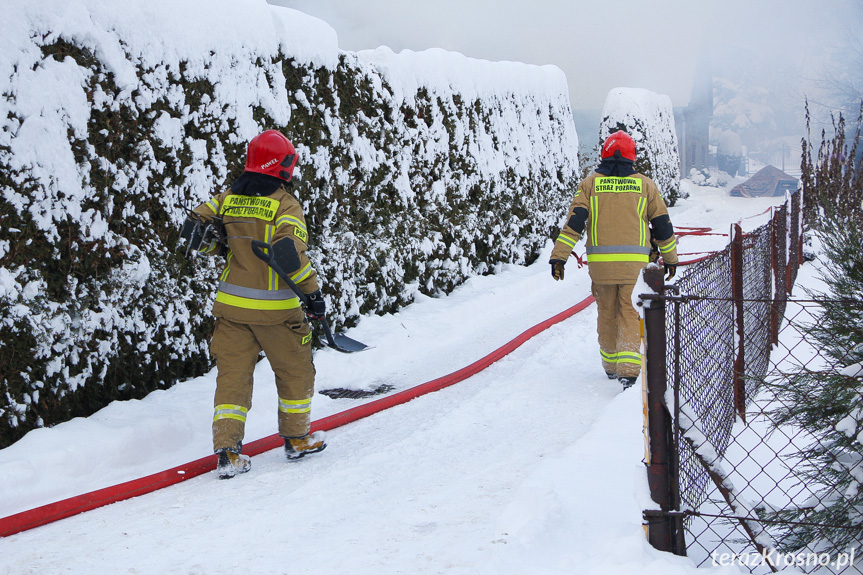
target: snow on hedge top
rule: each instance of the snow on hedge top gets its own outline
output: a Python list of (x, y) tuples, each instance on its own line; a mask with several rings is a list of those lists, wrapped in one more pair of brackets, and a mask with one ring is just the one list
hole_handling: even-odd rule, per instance
[(673, 108), (670, 96), (658, 94), (648, 90), (636, 88), (624, 88), (620, 87), (611, 90), (606, 98), (602, 114), (603, 118), (610, 117), (629, 126), (635, 124), (636, 120), (642, 122), (651, 127), (660, 126), (668, 122), (669, 117), (673, 125)]
[(651, 167), (649, 175), (655, 182), (669, 205), (673, 205), (679, 193), (679, 158), (672, 103), (670, 98), (644, 89), (632, 88), (615, 88), (609, 92), (604, 105), (600, 130), (600, 143), (620, 125), (624, 126), (636, 142), (638, 147), (639, 160), (648, 159)]
[[(42, 58), (33, 40), (46, 45), (60, 36), (90, 49), (114, 75), (118, 87), (133, 89), (137, 86), (136, 64), (148, 69), (162, 63), (177, 67), (182, 60), (197, 75), (218, 81), (222, 70), (218, 59), (232, 60), (246, 56), (273, 55), (279, 50), (303, 63), (332, 68), (337, 65), (339, 53), (335, 31), (322, 21), (292, 9), (269, 5), (263, 0), (83, 0), (58, 3), (52, 0), (8, 0), (0, 33), (0, 82), (5, 83), (16, 67), (31, 66)], [(466, 98), (481, 97), (490, 93), (559, 93), (569, 99), (564, 73), (556, 66), (535, 66), (512, 62), (489, 62), (438, 49), (415, 52), (406, 50), (396, 55), (387, 46), (371, 51), (360, 52), (361, 57), (380, 69), (397, 91), (397, 96), (411, 97), (419, 86), (449, 87)]]
[(495, 62), (467, 57), (459, 53), (436, 48), (420, 51), (403, 50), (396, 55), (389, 47), (383, 46), (373, 50), (360, 51), (356, 54), (359, 58), (375, 67), (392, 87), (397, 102), (412, 99), (420, 88), (443, 87), (458, 93), (465, 99), (484, 99), (489, 96), (502, 94), (533, 95), (540, 93), (560, 96), (568, 102), (569, 96), (566, 78), (561, 69), (553, 65), (538, 66), (506, 61)]
[[(124, 104), (145, 112), (162, 98), (175, 108), (183, 109), (185, 95), (175, 87), (176, 78), (208, 80), (214, 91), (206, 105), (234, 123), (227, 137), (234, 143), (249, 141), (260, 129), (252, 111), (258, 107), (279, 124), (289, 124), (293, 95), (287, 93), (278, 52), (303, 64), (335, 69), (344, 53), (338, 49), (336, 32), (324, 22), (295, 10), (268, 5), (264, 0), (93, 0), (6, 0), (0, 30), (0, 93), (7, 96), (0, 99), (0, 145), (10, 150), (9, 164), (13, 173), (28, 173), (51, 201), (32, 202), (15, 190), (4, 190), (5, 198), (20, 210), (28, 208), (41, 229), (48, 230), (68, 215), (81, 221), (80, 204), (87, 197), (86, 182), (81, 182), (70, 139), (86, 140), (92, 106), (114, 108)], [(411, 97), (421, 85), (439, 94), (458, 92), (466, 100), (494, 96), (532, 102), (531, 110), (546, 101), (559, 110), (568, 107), (568, 90), (564, 75), (558, 67), (478, 60), (437, 49), (396, 54), (386, 47), (366, 53), (368, 67), (379, 69), (399, 97)], [(120, 93), (107, 95), (98, 87), (89, 95), (93, 71), (74, 58), (46, 59), (41, 48), (63, 40), (90, 50), (112, 75)], [(166, 116), (159, 119), (159, 133), (172, 140), (178, 124)], [(104, 224), (96, 213), (85, 225), (95, 238)], [(518, 116), (505, 120), (521, 124)]]
[(300, 63), (306, 63), (331, 69), (336, 67), (338, 63), (339, 52), (337, 35), (334, 29), (324, 22), (299, 11), (282, 7), (268, 5), (272, 12), (277, 34), (280, 38), (281, 48), (284, 53), (292, 57)]
[[(60, 38), (89, 49), (114, 76), (114, 82), (127, 95), (138, 89), (142, 105), (159, 96), (142, 89), (138, 70), (162, 67), (177, 71), (183, 62), (185, 77), (207, 79), (214, 85), (218, 101), (234, 109), (261, 105), (281, 123), (288, 123), (290, 107), (284, 89), (269, 96), (257, 88), (264, 79), (249, 77), (242, 72), (249, 66), (238, 66), (237, 62), (253, 62), (259, 57), (275, 56), (280, 51), (300, 62), (333, 68), (338, 64), (338, 52), (336, 32), (324, 22), (297, 11), (268, 5), (264, 0), (126, 0), (82, 0), (58, 3), (51, 0), (8, 0), (0, 30), (0, 92), (15, 96), (19, 106), (28, 100), (21, 95), (39, 94), (28, 109), (2, 109), (4, 119), (9, 111), (22, 119), (39, 115), (48, 124), (51, 116), (58, 116), (72, 126), (77, 135), (86, 123), (88, 106), (82, 98), (86, 74), (72, 62), (38, 67), (43, 58), (39, 46), (50, 44)], [(240, 121), (238, 126), (239, 138), (250, 139), (258, 129), (253, 123)], [(149, 85), (166, 84), (159, 78), (152, 78)]]
[(303, 61), (332, 67), (337, 63), (338, 51), (335, 31), (323, 22), (294, 10), (271, 6), (263, 0), (151, 0), (144, 1), (86, 0), (59, 2), (51, 0), (7, 0), (3, 13), (5, 21), (0, 39), (0, 77), (9, 78), (11, 65), (28, 63), (39, 54), (29, 50), (22, 52), (21, 47), (33, 44), (28, 40), (38, 35), (46, 44), (60, 36), (91, 49), (116, 77), (116, 84), (122, 88), (138, 83), (134, 63), (142, 64), (146, 68), (162, 63), (178, 64), (181, 60), (193, 65), (211, 62), (214, 56), (232, 57), (255, 54), (275, 54), (279, 49)]

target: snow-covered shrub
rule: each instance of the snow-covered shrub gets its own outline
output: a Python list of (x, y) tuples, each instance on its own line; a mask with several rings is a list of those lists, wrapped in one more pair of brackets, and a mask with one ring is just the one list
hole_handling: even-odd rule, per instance
[(654, 180), (667, 204), (672, 207), (680, 196), (680, 164), (676, 136), (672, 103), (668, 96), (660, 95), (644, 89), (626, 88), (615, 88), (609, 92), (604, 105), (599, 136), (600, 144), (614, 131), (623, 130), (634, 138), (637, 148), (635, 169)]
[[(530, 263), (559, 221), (578, 173), (577, 143), (564, 76), (557, 68), (483, 62), (444, 52), (353, 54), (339, 51), (333, 29), (301, 13), (246, 0), (154, 0), (113, 4), (94, 0), (57, 4), (42, 0), (15, 0), (0, 34), (0, 331), (0, 448), (30, 429), (91, 413), (113, 400), (139, 397), (205, 371), (210, 365), (207, 343), (211, 322), (209, 314), (220, 262), (203, 258), (188, 261), (176, 250), (179, 227), (189, 209), (225, 187), (242, 171), (246, 142), (263, 129), (280, 129), (294, 141), (301, 155), (294, 190), (304, 207), (311, 233), (311, 257), (320, 274), (335, 325), (351, 325), (363, 314), (398, 309), (417, 293), (444, 294), (470, 276), (492, 271), (497, 263)], [(200, 35), (179, 24), (194, 20)]]
[(710, 176), (710, 172), (706, 169), (702, 169), (692, 168), (690, 171), (690, 175), (689, 179), (693, 182), (692, 183), (698, 186), (708, 186), (712, 184), (708, 183)]
[[(568, 119), (570, 114), (563, 91), (534, 93), (517, 68), (510, 77), (484, 63), (441, 51), (393, 53), (383, 48), (358, 54), (343, 53), (332, 76), (302, 78), (285, 69), (293, 111), (291, 124), (301, 156), (296, 189), (310, 221), (312, 237), (318, 239), (311, 256), (336, 302), (337, 322), (352, 322), (358, 313), (391, 311), (411, 301), (414, 287), (427, 294), (447, 292), (472, 274), (489, 272), (496, 262), (529, 263), (566, 207), (568, 190), (577, 177), (576, 142)], [(539, 82), (552, 70), (536, 69), (532, 83)], [(459, 71), (463, 76), (445, 78), (442, 70)], [(329, 109), (333, 121), (327, 126), (320, 121)], [(329, 81), (336, 91), (323, 88)]]
[[(721, 188), (725, 186), (731, 181), (731, 177), (727, 173), (721, 172), (712, 172), (706, 168), (702, 169), (692, 168), (690, 171), (690, 181), (697, 186)], [(684, 189), (683, 182), (681, 182), (681, 189)], [(680, 194), (684, 198), (689, 196)]]
[(717, 147), (717, 158), (718, 168), (732, 177), (735, 177), (740, 169), (742, 158), (742, 146), (740, 136), (731, 130), (725, 130), (719, 138), (719, 143)]

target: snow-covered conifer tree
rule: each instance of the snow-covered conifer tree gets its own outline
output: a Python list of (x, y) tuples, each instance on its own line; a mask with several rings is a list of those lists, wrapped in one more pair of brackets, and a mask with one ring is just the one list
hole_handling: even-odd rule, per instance
[(790, 458), (801, 461), (790, 470), (816, 496), (791, 508), (770, 515), (788, 521), (778, 531), (780, 546), (787, 550), (808, 549), (842, 552), (863, 542), (863, 232), (860, 225), (863, 220), (863, 183), (861, 167), (853, 162), (854, 153), (844, 147), (844, 130), (840, 119), (835, 140), (823, 140), (815, 165), (808, 154), (804, 156), (803, 173), (804, 193), (809, 197), (810, 221), (821, 246), (817, 264), (827, 288), (826, 293), (810, 291), (807, 296), (820, 301), (820, 307), (813, 322), (804, 326), (802, 331), (825, 360), (821, 366), (803, 365), (783, 381), (775, 383), (779, 407), (772, 411), (774, 426), (800, 430), (814, 440)]

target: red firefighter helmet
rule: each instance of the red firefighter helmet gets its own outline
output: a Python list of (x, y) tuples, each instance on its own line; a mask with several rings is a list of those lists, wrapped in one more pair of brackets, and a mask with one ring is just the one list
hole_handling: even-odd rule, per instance
[(259, 173), (280, 178), (285, 181), (290, 181), (298, 159), (296, 150), (290, 140), (280, 132), (276, 130), (267, 130), (252, 139), (248, 147), (245, 171)]
[(620, 156), (634, 162), (636, 159), (636, 146), (635, 142), (631, 136), (625, 132), (621, 131), (617, 131), (608, 136), (603, 145), (601, 151), (601, 159), (613, 157), (616, 151), (620, 151)]

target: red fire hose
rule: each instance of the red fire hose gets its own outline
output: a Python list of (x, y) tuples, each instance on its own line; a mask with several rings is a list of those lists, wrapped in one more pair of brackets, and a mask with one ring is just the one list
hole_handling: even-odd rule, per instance
[[(0, 537), (8, 536), (106, 505), (149, 493), (206, 473), (215, 469), (217, 459), (214, 454), (200, 459), (151, 475), (73, 497), (8, 516), (0, 519)], [(379, 399), (312, 422), (311, 431), (331, 430), (409, 401), (418, 397), (458, 383), (476, 374), (510, 353), (539, 333), (587, 308), (594, 300), (591, 295), (579, 303), (527, 330), (511, 341), (479, 360), (453, 373)], [(283, 440), (276, 434), (243, 445), (243, 453), (252, 456), (283, 446)]]

